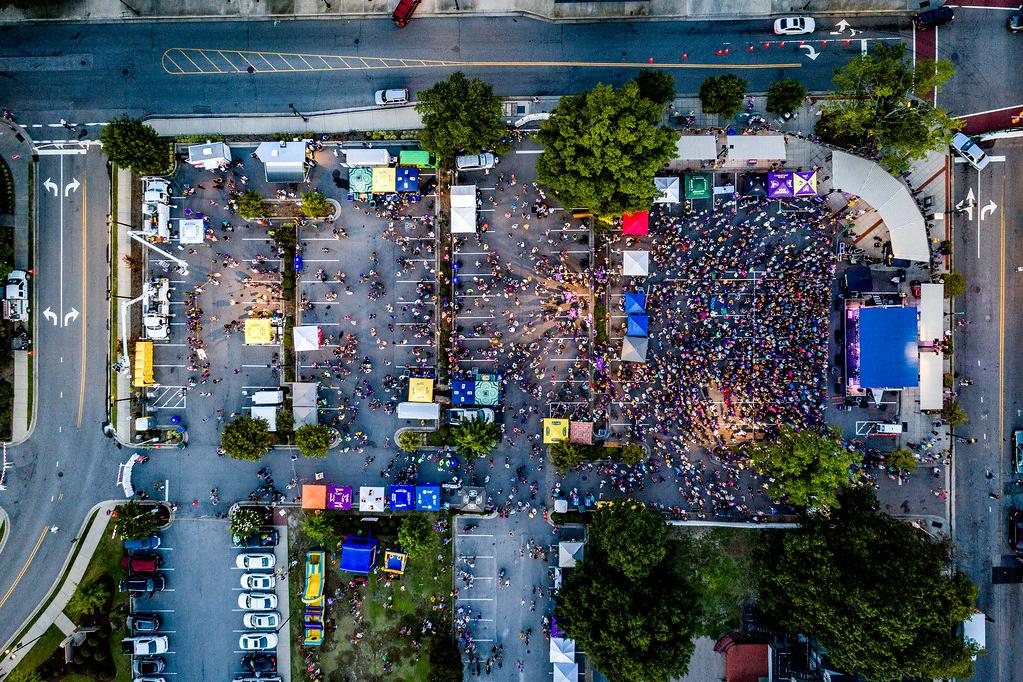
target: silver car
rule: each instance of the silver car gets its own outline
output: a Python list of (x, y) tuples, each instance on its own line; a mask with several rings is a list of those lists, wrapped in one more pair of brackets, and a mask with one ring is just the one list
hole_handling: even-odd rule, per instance
[(243, 624), (245, 628), (255, 630), (276, 630), (281, 624), (281, 616), (279, 612), (275, 611), (268, 611), (266, 612), (248, 612), (243, 615)]
[(969, 164), (978, 170), (982, 170), (989, 164), (990, 160), (986, 154), (974, 139), (962, 133), (956, 133), (953, 138), (951, 145), (952, 149)]
[(379, 90), (375, 92), (375, 103), (379, 106), (389, 106), (407, 104), (409, 97), (409, 92), (407, 88), (394, 89)]
[(265, 570), (274, 568), (276, 562), (275, 555), (271, 553), (244, 553), (237, 556), (236, 563), (237, 568), (251, 571), (254, 570)]
[(276, 594), (271, 593), (249, 592), (243, 592), (238, 597), (238, 607), (243, 610), (248, 611), (263, 611), (272, 610), (277, 607), (278, 600)]
[(488, 170), (494, 168), (497, 162), (496, 156), (491, 153), (481, 153), (483, 154), (458, 156), (456, 158), (456, 170)]
[(263, 573), (244, 573), (240, 579), (240, 584), (243, 589), (250, 590), (273, 590), (276, 584), (276, 579), (273, 574)]
[(276, 648), (278, 643), (278, 635), (275, 633), (245, 633), (240, 636), (239, 641), (239, 648), (244, 651), (261, 651), (272, 650)]

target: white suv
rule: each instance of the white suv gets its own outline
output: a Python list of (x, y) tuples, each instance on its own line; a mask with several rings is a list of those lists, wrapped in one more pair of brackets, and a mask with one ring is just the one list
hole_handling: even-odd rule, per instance
[(982, 170), (989, 164), (990, 160), (975, 140), (962, 133), (956, 133), (953, 138), (951, 144), (952, 149), (969, 164), (978, 170)]
[(407, 88), (394, 89), (380, 90), (375, 92), (375, 103), (379, 106), (386, 106), (406, 104), (409, 98), (409, 92)]

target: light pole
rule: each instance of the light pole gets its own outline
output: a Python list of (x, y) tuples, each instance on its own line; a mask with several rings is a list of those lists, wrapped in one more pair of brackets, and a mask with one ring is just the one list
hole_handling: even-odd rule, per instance
[(295, 115), (301, 118), (304, 122), (308, 123), (309, 119), (308, 117), (299, 112), (293, 103), (289, 103), (290, 108)]
[(952, 438), (961, 442), (969, 444), (973, 444), (977, 442), (977, 438), (973, 437), (969, 438), (964, 437), (953, 434), (949, 434), (951, 438)]

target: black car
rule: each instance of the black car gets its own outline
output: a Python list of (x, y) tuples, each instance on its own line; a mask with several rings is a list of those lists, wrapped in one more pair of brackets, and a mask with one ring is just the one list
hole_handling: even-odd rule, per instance
[(120, 592), (141, 593), (145, 593), (161, 591), (166, 588), (166, 582), (163, 576), (158, 575), (150, 577), (133, 576), (119, 582), (118, 589)]
[(232, 537), (232, 543), (235, 548), (252, 548), (273, 547), (277, 545), (279, 541), (279, 534), (277, 530), (273, 529), (266, 529), (244, 538), (236, 535)]
[(139, 613), (128, 616), (126, 623), (129, 630), (137, 632), (154, 632), (158, 630), (161, 624), (160, 618), (157, 614), (143, 613)]
[(135, 657), (132, 661), (132, 672), (133, 676), (140, 676), (156, 674), (163, 672), (166, 667), (165, 660), (161, 657)]
[(950, 8), (946, 6), (941, 6), (914, 15), (914, 20), (918, 29), (922, 30), (951, 22), (955, 16), (954, 11)]
[(243, 657), (242, 662), (242, 669), (256, 673), (277, 672), (277, 657), (273, 655), (262, 653), (257, 654), (250, 654)]
[(1023, 510), (1012, 508), (1009, 511), (1008, 542), (1010, 547), (1014, 552), (1023, 553)]

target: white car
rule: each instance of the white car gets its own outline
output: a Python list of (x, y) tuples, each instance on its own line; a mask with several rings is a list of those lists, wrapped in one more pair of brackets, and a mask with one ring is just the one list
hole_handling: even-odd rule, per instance
[(259, 573), (244, 573), (240, 579), (241, 588), (249, 590), (273, 590), (276, 584), (276, 579), (273, 574)]
[(974, 139), (962, 133), (956, 133), (953, 138), (951, 145), (952, 149), (972, 166), (978, 170), (982, 170), (989, 164), (990, 160), (986, 154)]
[(133, 682), (166, 682), (166, 678), (162, 676), (145, 676), (143, 677), (137, 677), (133, 679)]
[(169, 649), (169, 641), (167, 636), (163, 635), (156, 636), (142, 636), (126, 638), (122, 640), (122, 652), (135, 656), (145, 656), (156, 655), (166, 653)]
[(236, 561), (236, 567), (240, 569), (251, 570), (263, 570), (275, 568), (276, 560), (275, 555), (271, 553), (244, 553), (237, 556)]
[(239, 641), (239, 648), (244, 651), (263, 651), (276, 649), (278, 642), (278, 635), (275, 633), (245, 633), (240, 636)]
[(275, 629), (279, 627), (281, 623), (281, 616), (279, 612), (275, 611), (269, 611), (267, 612), (248, 612), (243, 615), (243, 623), (244, 627), (255, 630), (266, 629)]
[(264, 611), (276, 609), (278, 602), (276, 594), (271, 593), (249, 592), (244, 592), (238, 596), (238, 607), (246, 611)]
[(774, 20), (774, 33), (777, 35), (800, 35), (813, 33), (815, 30), (815, 20), (810, 17), (785, 17)]
[(406, 104), (409, 98), (409, 92), (407, 88), (401, 88), (399, 89), (393, 89), (379, 90), (375, 92), (375, 103), (379, 106), (386, 106)]
[(496, 156), (491, 153), (481, 153), (483, 154), (458, 156), (456, 158), (456, 170), (488, 170), (494, 168), (497, 162)]

